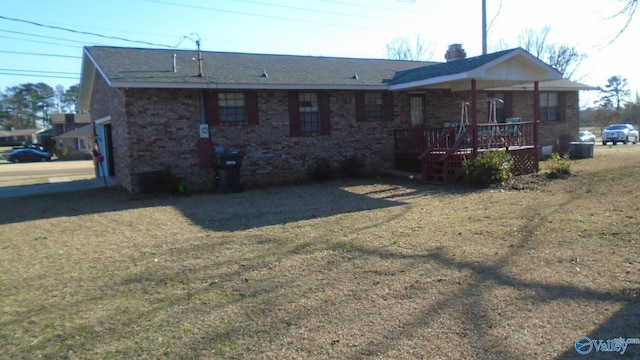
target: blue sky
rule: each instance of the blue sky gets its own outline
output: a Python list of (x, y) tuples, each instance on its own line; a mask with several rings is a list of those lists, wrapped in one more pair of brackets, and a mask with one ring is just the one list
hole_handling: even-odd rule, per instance
[[(203, 50), (240, 52), (371, 58), (385, 58), (385, 45), (397, 37), (415, 38), (419, 35), (431, 55), (428, 60), (443, 61), (448, 44), (461, 43), (469, 56), (480, 55), (482, 50), (481, 25), (481, 0), (170, 0), (111, 0), (107, 1), (73, 0), (56, 1), (42, 0), (5, 1), (0, 10), (0, 89), (30, 82), (44, 82), (54, 87), (59, 84), (66, 88), (79, 82), (82, 46), (99, 45), (138, 47), (176, 47), (180, 49), (195, 49), (194, 40), (200, 39)], [(609, 42), (623, 26), (624, 18), (607, 19), (624, 5), (620, 0), (538, 0), (534, 2), (518, 0), (486, 0), (489, 29), (488, 44), (489, 52), (518, 46), (518, 36), (526, 29), (540, 30), (545, 26), (551, 26), (548, 42), (567, 44), (588, 55), (572, 79), (594, 86), (604, 86), (609, 76), (618, 75), (628, 79), (632, 94), (640, 90), (640, 74), (637, 70), (637, 36), (640, 32), (640, 14), (623, 35), (610, 45)], [(581, 106), (587, 106), (597, 95), (592, 92), (581, 95)]]

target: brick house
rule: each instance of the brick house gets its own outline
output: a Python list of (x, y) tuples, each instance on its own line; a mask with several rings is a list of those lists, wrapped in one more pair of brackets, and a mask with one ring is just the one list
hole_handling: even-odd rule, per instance
[[(369, 170), (409, 169), (417, 163), (424, 148), (407, 150), (399, 145), (403, 140), (398, 134), (419, 134), (425, 139), (453, 123), (468, 123), (471, 127), (490, 121), (501, 123), (512, 117), (526, 123), (535, 123), (535, 151), (542, 144), (560, 145), (578, 133), (578, 91), (585, 86), (562, 80), (562, 75), (521, 48), (468, 58), (459, 45), (452, 45), (441, 63), (432, 62), (185, 51), (106, 47), (88, 47), (84, 49), (78, 109), (89, 112), (94, 123), (99, 151), (104, 157), (106, 172), (132, 193), (140, 191), (140, 174), (169, 169), (192, 191), (208, 191), (214, 186), (211, 155), (216, 144), (246, 153), (241, 171), (243, 183), (264, 185), (295, 181), (305, 177), (310, 164), (319, 157), (326, 157), (334, 164), (353, 154), (364, 157)], [(420, 146), (428, 147), (430, 143), (422, 141)]]
[(77, 113), (55, 113), (50, 115), (53, 137), (56, 141), (56, 150), (58, 159), (73, 160), (86, 159), (89, 155), (90, 148), (93, 137), (93, 128), (90, 115), (87, 113), (75, 114)]

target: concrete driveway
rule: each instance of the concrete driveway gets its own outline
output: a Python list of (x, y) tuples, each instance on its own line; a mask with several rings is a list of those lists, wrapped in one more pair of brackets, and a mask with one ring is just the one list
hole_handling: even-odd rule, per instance
[(76, 191), (97, 188), (114, 185), (117, 181), (112, 178), (96, 178), (93, 161), (58, 161), (14, 164), (4, 161), (0, 161), (0, 198), (12, 197), (57, 192)]

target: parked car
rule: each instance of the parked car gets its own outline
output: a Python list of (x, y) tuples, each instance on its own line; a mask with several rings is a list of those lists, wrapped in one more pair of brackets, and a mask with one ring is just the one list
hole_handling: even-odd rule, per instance
[(42, 151), (31, 148), (18, 148), (11, 151), (8, 156), (7, 160), (14, 163), (26, 162), (45, 161), (50, 161), (52, 157), (51, 153), (47, 151)]
[(579, 141), (582, 142), (595, 142), (596, 140), (596, 136), (592, 133), (589, 131), (583, 130), (585, 131), (579, 131)]
[(47, 152), (46, 148), (42, 145), (38, 144), (28, 144), (30, 145), (25, 145), (24, 148), (29, 148), (37, 150), (43, 152)]
[(633, 142), (634, 145), (639, 141), (640, 135), (638, 131), (634, 129), (633, 125), (629, 124), (612, 124), (602, 132), (602, 144), (605, 145), (610, 142), (615, 145), (619, 142), (626, 144), (629, 142)]

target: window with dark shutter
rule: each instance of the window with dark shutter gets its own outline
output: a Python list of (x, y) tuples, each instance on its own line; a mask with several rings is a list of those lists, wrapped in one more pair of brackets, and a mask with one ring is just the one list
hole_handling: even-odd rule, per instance
[(558, 93), (554, 92), (545, 92), (539, 94), (540, 102), (540, 121), (556, 121), (560, 120), (559, 103), (559, 98)]
[(289, 92), (289, 110), (290, 132), (290, 136), (301, 136), (318, 134), (322, 135), (326, 135), (330, 134), (330, 116), (329, 93), (294, 92)]
[(393, 99), (391, 92), (367, 92), (363, 93), (356, 93), (356, 121), (391, 121), (393, 118), (393, 107), (392, 103)]
[(228, 92), (206, 91), (203, 96), (204, 102), (204, 109), (206, 122), (211, 126), (218, 126), (222, 124), (238, 124), (257, 125), (259, 117), (258, 102), (258, 97), (256, 92), (248, 92), (244, 93), (238, 92)]

